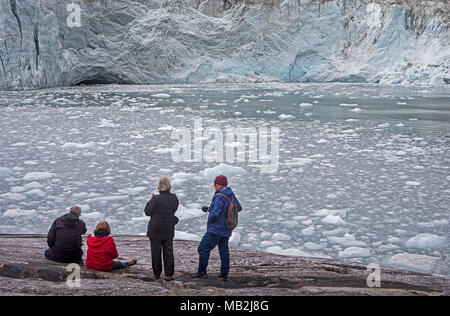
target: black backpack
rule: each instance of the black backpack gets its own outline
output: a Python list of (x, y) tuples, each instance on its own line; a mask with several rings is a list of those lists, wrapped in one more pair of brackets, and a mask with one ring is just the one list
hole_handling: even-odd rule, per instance
[(229, 205), (226, 216), (225, 221), (226, 226), (227, 230), (232, 231), (238, 224), (238, 207), (235, 201), (234, 194), (231, 200), (227, 195), (221, 193), (217, 193), (216, 196), (222, 196), (226, 198), (229, 202)]

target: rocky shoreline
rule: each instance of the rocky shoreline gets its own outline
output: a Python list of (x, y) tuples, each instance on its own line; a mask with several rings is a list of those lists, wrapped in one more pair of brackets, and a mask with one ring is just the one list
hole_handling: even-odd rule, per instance
[(281, 296), (326, 295), (403, 295), (414, 296), (418, 295), (437, 296), (450, 294), (450, 281), (446, 278), (385, 267), (381, 267), (381, 288), (368, 288), (367, 279), (371, 272), (364, 264), (325, 259), (284, 256), (238, 248), (230, 248), (231, 260), (231, 272), (227, 282), (215, 279), (220, 263), (218, 253), (215, 249), (211, 254), (208, 279), (197, 280), (189, 276), (197, 270), (197, 242), (174, 240), (175, 266), (175, 281), (154, 280), (152, 271), (149, 240), (142, 236), (114, 236), (121, 260), (139, 259), (137, 266), (119, 272), (109, 273), (91, 271), (81, 266), (81, 287), (69, 287), (66, 282), (69, 273), (66, 269), (67, 265), (55, 263), (45, 259), (43, 255), (46, 245), (46, 235), (0, 235), (0, 295), (47, 295), (52, 296), (71, 295), (95, 295), (99, 296), (122, 295), (173, 296)]

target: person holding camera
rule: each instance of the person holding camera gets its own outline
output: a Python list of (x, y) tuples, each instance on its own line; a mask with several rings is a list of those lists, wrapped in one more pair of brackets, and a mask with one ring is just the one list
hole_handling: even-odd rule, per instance
[(228, 276), (230, 261), (228, 242), (234, 228), (237, 223), (231, 229), (228, 222), (229, 213), (234, 207), (239, 213), (242, 209), (241, 205), (230, 187), (228, 187), (228, 182), (225, 176), (221, 175), (215, 178), (214, 183), (215, 194), (212, 200), (210, 208), (206, 206), (201, 209), (205, 212), (209, 212), (207, 227), (207, 231), (203, 237), (198, 247), (199, 261), (198, 272), (191, 277), (196, 278), (207, 278), (207, 268), (211, 250), (218, 246), (221, 261), (221, 265), (219, 278), (226, 281)]
[(174, 270), (174, 265), (173, 242), (175, 231), (175, 226), (179, 219), (175, 215), (179, 205), (179, 201), (176, 195), (170, 192), (171, 186), (169, 179), (166, 177), (161, 177), (158, 182), (157, 187), (160, 194), (152, 196), (152, 198), (147, 204), (145, 208), (145, 214), (150, 217), (147, 235), (149, 237), (151, 245), (152, 267), (155, 279), (159, 279), (162, 272), (162, 262), (161, 253), (164, 261), (165, 280), (169, 281), (173, 280)]

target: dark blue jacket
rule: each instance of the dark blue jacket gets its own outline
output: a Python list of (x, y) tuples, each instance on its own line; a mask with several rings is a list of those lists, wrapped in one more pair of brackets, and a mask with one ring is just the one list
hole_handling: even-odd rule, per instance
[[(231, 200), (234, 194), (230, 187), (227, 187), (223, 189), (216, 192), (213, 198), (210, 208), (207, 226), (207, 231), (211, 233), (219, 235), (223, 237), (230, 237), (232, 232), (227, 230), (225, 222), (226, 217), (229, 206), (229, 202), (225, 197), (216, 195), (217, 193), (221, 193), (227, 195)], [(242, 208), (237, 198), (235, 196), (235, 202), (238, 206), (238, 210), (241, 212)]]

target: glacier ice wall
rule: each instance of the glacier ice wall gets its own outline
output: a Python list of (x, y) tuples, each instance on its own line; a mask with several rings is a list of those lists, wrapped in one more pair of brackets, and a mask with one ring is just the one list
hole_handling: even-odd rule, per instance
[[(73, 85), (81, 83), (123, 83), (146, 84), (156, 83), (243, 82), (281, 81), (290, 82), (367, 82), (442, 85), (450, 82), (450, 45), (449, 26), (450, 10), (446, 0), (426, 1), (398, 0), (163, 0), (0, 0), (0, 90), (29, 89)], [(75, 26), (69, 22), (74, 20), (72, 3), (79, 8), (80, 24)]]

